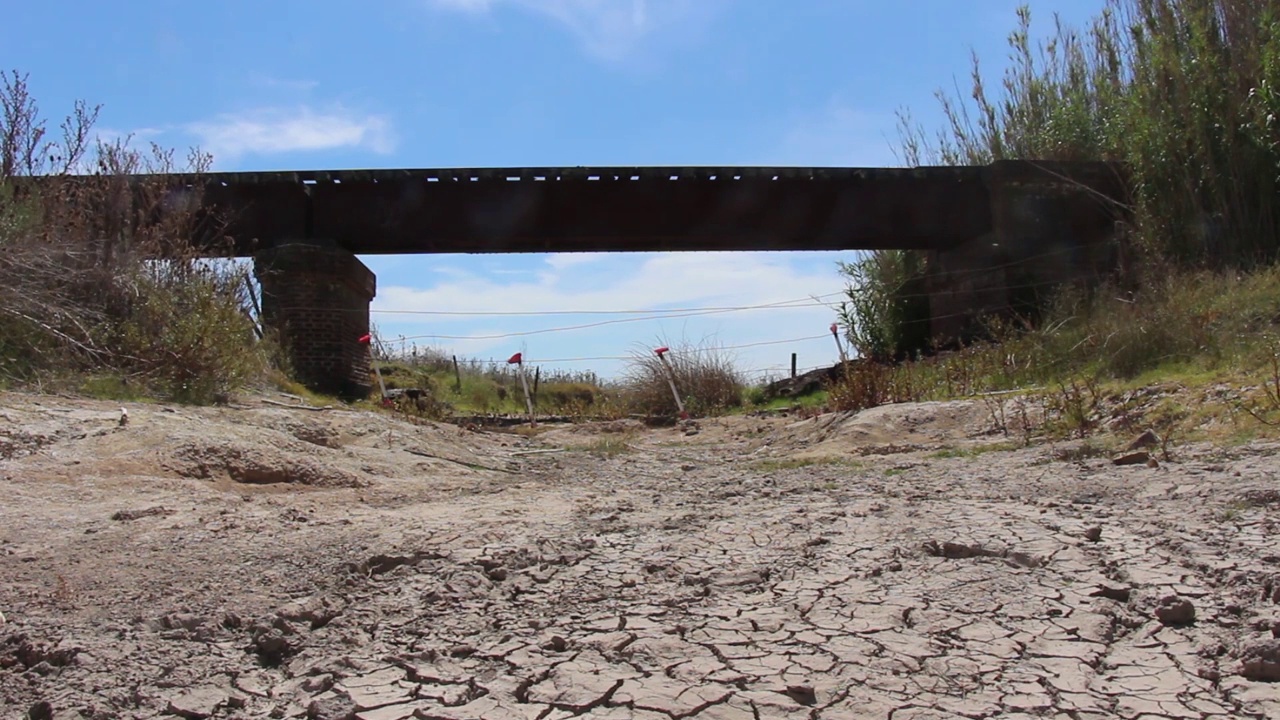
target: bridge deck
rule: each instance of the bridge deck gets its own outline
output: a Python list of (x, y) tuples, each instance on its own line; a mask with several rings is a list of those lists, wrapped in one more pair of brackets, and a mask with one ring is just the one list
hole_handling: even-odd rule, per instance
[(983, 167), (941, 168), (654, 167), (421, 169), (216, 173), (200, 176), (204, 206), (217, 208), (240, 255), (287, 241), (327, 240), (358, 254), (564, 252), (575, 251), (756, 250), (812, 250), (949, 247), (981, 235), (991, 228), (991, 205)]

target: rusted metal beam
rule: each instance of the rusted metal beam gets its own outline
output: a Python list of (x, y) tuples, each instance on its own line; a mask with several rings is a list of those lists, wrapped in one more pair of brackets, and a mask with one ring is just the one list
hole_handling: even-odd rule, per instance
[(1109, 168), (1099, 163), (1058, 164), (1006, 163), (985, 167), (867, 168), (734, 167), (629, 167), (401, 169), (227, 173), (135, 177), (138, 181), (162, 182), (171, 189), (173, 208), (200, 202), (203, 213), (217, 216), (223, 229), (215, 239), (221, 246), (229, 236), (234, 253), (244, 256), (281, 244), (302, 241), (332, 244), (357, 254), (490, 253), (606, 251), (945, 249), (991, 232), (993, 178), (1067, 176), (1095, 177)]

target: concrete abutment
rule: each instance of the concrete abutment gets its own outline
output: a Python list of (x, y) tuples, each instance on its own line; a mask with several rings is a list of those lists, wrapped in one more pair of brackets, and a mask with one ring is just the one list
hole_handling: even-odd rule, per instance
[(341, 248), (313, 243), (296, 242), (277, 245), (254, 255), (254, 272), (261, 286), (263, 326), (276, 334), (283, 346), (297, 380), (312, 390), (348, 399), (366, 398), (371, 390), (369, 347), (358, 340), (370, 331), (370, 304), (376, 293), (376, 277), (355, 255)]

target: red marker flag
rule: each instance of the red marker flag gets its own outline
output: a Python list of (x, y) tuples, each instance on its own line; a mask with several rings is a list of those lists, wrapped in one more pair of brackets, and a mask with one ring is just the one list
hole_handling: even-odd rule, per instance
[(364, 334), (358, 339), (358, 343), (363, 344), (371, 344), (371, 334)]
[(662, 356), (664, 353), (669, 352), (669, 348), (664, 346), (664, 347), (657, 348), (653, 351), (659, 356)]
[(837, 335), (838, 333), (838, 326), (836, 323), (832, 323), (830, 327), (830, 331), (833, 335)]
[(509, 364), (522, 364), (522, 353), (517, 352), (508, 359), (507, 362)]

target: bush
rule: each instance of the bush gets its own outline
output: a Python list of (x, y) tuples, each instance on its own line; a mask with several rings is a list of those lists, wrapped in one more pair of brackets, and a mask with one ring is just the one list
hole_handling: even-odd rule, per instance
[[(672, 367), (677, 389), (688, 413), (698, 416), (713, 414), (741, 406), (746, 383), (733, 361), (724, 351), (710, 345), (694, 346), (684, 344), (672, 348), (666, 356)], [(677, 409), (668, 380), (670, 376), (663, 362), (649, 348), (634, 352), (622, 383), (626, 406), (633, 412), (650, 416), (675, 414)]]
[(89, 144), (98, 111), (80, 103), (62, 124), (63, 136), (50, 141), (24, 77), (14, 73), (0, 82), (0, 352), (0, 375), (6, 383), (37, 383), (59, 376), (95, 377), (94, 386), (103, 386), (103, 376), (118, 376), (121, 384), (180, 401), (205, 402), (264, 377), (271, 346), (259, 341), (249, 309), (248, 269), (229, 261), (211, 262), (199, 248), (219, 230), (214, 218), (201, 218), (170, 203), (172, 187), (146, 174), (181, 171), (198, 174), (207, 170), (209, 158), (195, 151), (181, 168), (170, 152), (154, 146), (148, 154), (129, 148), (127, 142)]
[(929, 311), (928, 297), (923, 288), (924, 264), (921, 254), (911, 251), (888, 250), (868, 253), (855, 261), (837, 263), (848, 283), (845, 292), (847, 299), (838, 308), (839, 323), (852, 348), (858, 356), (880, 362), (903, 359), (919, 354), (929, 342)]

